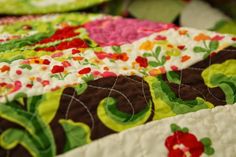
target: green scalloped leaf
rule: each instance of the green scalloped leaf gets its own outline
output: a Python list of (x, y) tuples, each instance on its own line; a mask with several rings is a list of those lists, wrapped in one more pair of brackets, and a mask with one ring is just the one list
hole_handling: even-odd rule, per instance
[(74, 122), (71, 120), (66, 120), (63, 119), (59, 120), (59, 122), (62, 126), (66, 135), (66, 143), (64, 147), (64, 152), (68, 151), (74, 148), (82, 146), (91, 142), (90, 136), (91, 136), (90, 128), (86, 124), (78, 122)]

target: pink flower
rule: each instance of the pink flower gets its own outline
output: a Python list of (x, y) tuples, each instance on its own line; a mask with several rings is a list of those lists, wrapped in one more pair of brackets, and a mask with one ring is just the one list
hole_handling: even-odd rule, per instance
[(107, 72), (103, 72), (102, 75), (104, 77), (116, 77), (117, 75), (115, 73), (106, 71)]
[(219, 41), (225, 38), (224, 37), (224, 36), (215, 35), (215, 36), (210, 39), (213, 41)]

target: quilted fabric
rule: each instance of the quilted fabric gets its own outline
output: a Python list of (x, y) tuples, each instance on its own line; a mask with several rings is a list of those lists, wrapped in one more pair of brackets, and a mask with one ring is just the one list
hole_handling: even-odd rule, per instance
[(108, 0), (0, 0), (0, 7), (1, 5), (0, 13), (3, 14), (38, 14), (51, 13), (60, 12), (71, 11), (75, 10), (82, 9), (89, 7), (93, 5), (107, 1)]
[[(37, 16), (29, 16), (18, 18), (8, 18), (0, 20), (0, 127), (0, 155), (20, 156), (51, 157), (62, 154), (77, 148), (92, 142), (91, 146), (100, 147), (92, 141), (156, 120), (167, 118), (165, 128), (167, 140), (157, 138), (157, 143), (163, 144), (158, 154), (165, 156), (190, 156), (197, 157), (203, 155), (218, 155), (219, 147), (215, 147), (216, 143), (214, 134), (209, 134), (204, 130), (201, 135), (191, 124), (178, 122), (168, 117), (189, 113), (194, 116), (196, 111), (203, 109), (210, 109), (216, 106), (233, 105), (236, 101), (235, 93), (236, 85), (236, 49), (234, 45), (236, 41), (234, 36), (176, 26), (172, 24), (160, 23), (95, 14), (81, 14), (74, 13), (68, 14)], [(77, 149), (82, 154), (91, 148), (84, 147), (85, 149)], [(103, 149), (112, 153), (112, 149)], [(94, 148), (94, 152), (102, 150)], [(205, 123), (199, 122), (204, 128)], [(120, 145), (127, 144), (123, 141)], [(153, 149), (148, 147), (143, 150)], [(170, 126), (172, 120), (174, 124)]]
[[(158, 121), (153, 122), (116, 134), (107, 137), (80, 148), (59, 156), (60, 157), (76, 157), (79, 155), (86, 157), (97, 156), (108, 157), (112, 154), (113, 157), (118, 157), (122, 156), (127, 157), (133, 156), (138, 157), (142, 157), (171, 156), (170, 151), (166, 148), (165, 143), (173, 134), (171, 131), (171, 126), (178, 124), (179, 126), (184, 127), (189, 129), (188, 135), (193, 135), (199, 140), (201, 139), (206, 142), (207, 137), (211, 137), (211, 145), (215, 150), (214, 155), (211, 156), (218, 157), (226, 156), (229, 157), (234, 157), (236, 152), (236, 144), (235, 146), (236, 137), (233, 135), (236, 129), (234, 125), (232, 125), (236, 120), (235, 114), (236, 110), (236, 106), (228, 105), (224, 107), (217, 107), (211, 110), (208, 109), (199, 111), (194, 113), (190, 113), (169, 118)], [(175, 153), (173, 157), (180, 157)], [(206, 157), (206, 154), (202, 154), (201, 157)], [(187, 136), (189, 138), (194, 137), (192, 136)], [(191, 142), (191, 139), (185, 139), (188, 140)], [(203, 119), (201, 121), (198, 119)]]

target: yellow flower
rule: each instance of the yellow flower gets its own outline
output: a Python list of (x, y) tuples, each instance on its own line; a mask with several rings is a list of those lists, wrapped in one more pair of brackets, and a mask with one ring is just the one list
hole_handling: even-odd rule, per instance
[(145, 42), (141, 44), (140, 48), (138, 49), (143, 50), (147, 50), (148, 51), (153, 49), (154, 45), (154, 43), (148, 40), (148, 41)]

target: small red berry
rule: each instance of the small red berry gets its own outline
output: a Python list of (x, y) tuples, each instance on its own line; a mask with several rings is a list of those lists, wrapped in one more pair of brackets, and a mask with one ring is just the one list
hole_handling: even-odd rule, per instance
[(22, 73), (22, 71), (20, 70), (16, 70), (16, 74), (19, 75), (23, 74)]
[(174, 71), (177, 71), (178, 69), (178, 67), (173, 65), (172, 67), (171, 65), (171, 69)]
[(27, 84), (26, 87), (28, 88), (32, 88), (34, 86), (31, 84)]
[(50, 84), (51, 83), (47, 80), (44, 80), (43, 82), (42, 80), (42, 84), (44, 87)]
[(183, 50), (185, 47), (185, 45), (180, 45), (179, 44), (178, 49)]

